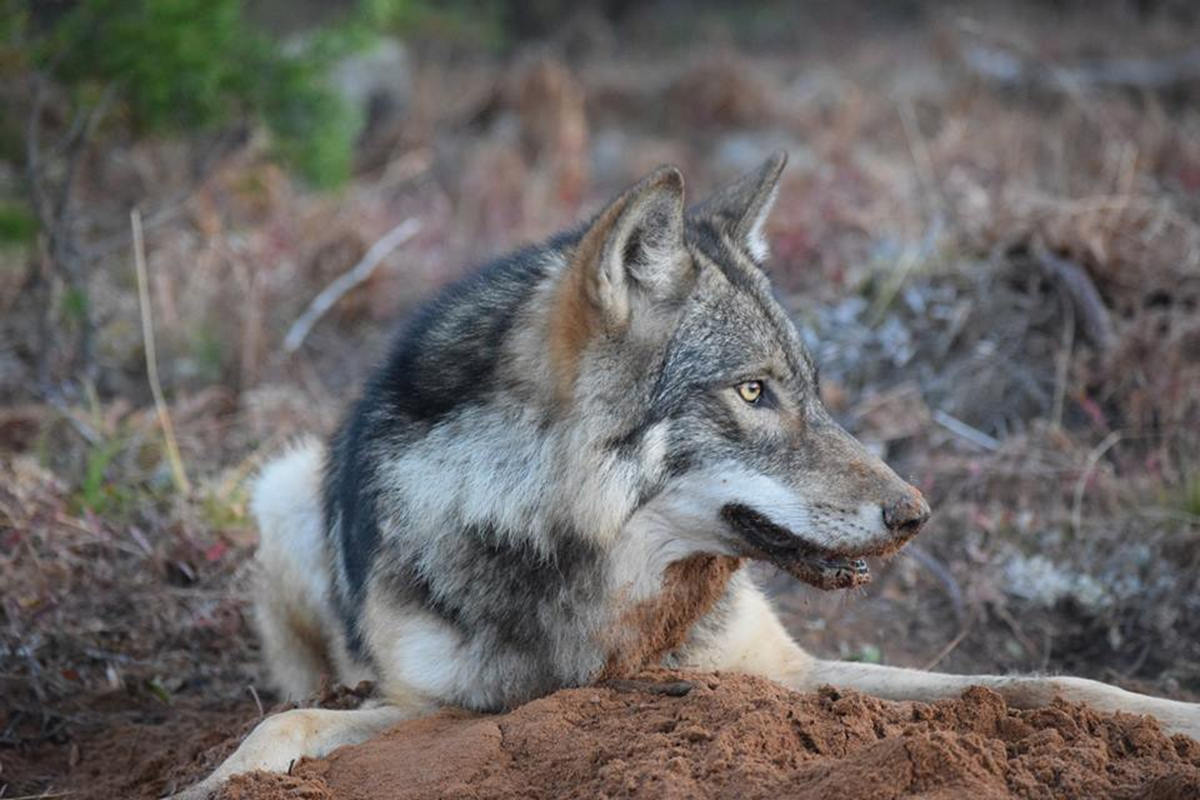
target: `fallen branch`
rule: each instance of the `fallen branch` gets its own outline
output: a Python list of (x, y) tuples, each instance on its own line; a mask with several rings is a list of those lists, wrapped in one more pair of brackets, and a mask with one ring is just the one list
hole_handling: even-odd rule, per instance
[(172, 422), (162, 389), (157, 369), (156, 349), (148, 285), (141, 216), (136, 208), (131, 211), (131, 225), (134, 249), (138, 294), (144, 341), (144, 349), (148, 378), (162, 432), (176, 490), (185, 496), (190, 495), (191, 489), (179, 451)]
[(999, 440), (973, 427), (942, 410), (934, 410), (932, 417), (935, 422), (966, 441), (988, 451), (997, 451), (1001, 445)]
[(1108, 311), (1094, 283), (1084, 268), (1074, 262), (1058, 256), (1040, 243), (1034, 246), (1035, 261), (1045, 276), (1066, 294), (1078, 316), (1084, 334), (1101, 352), (1109, 349), (1116, 340), (1116, 334)]
[[(104, 88), (98, 101), (93, 105), (77, 109), (68, 131), (58, 144), (47, 151), (50, 158), (60, 154), (63, 161), (61, 177), (55, 178), (56, 170), (50, 169), (43, 158), (41, 121), (47, 102), (49, 76), (61, 56), (55, 56), (45, 73), (33, 74), (30, 114), (26, 124), (26, 177), (30, 193), (30, 201), (44, 236), (48, 274), (37, 275), (31, 288), (40, 306), (38, 380), (44, 389), (49, 385), (51, 349), (49, 331), (53, 310), (50, 306), (53, 279), (57, 278), (73, 291), (85, 293), (92, 264), (80, 242), (72, 202), (79, 169), (95, 131), (114, 102), (117, 88), (110, 84)], [(73, 371), (90, 380), (95, 368), (93, 356), (94, 323), (88, 302), (82, 305), (82, 318), (75, 335), (75, 347), (72, 359), (76, 367)]]
[(307, 308), (291, 326), (284, 340), (284, 347), (287, 353), (294, 353), (301, 347), (316, 323), (339, 300), (355, 288), (368, 280), (380, 263), (396, 249), (409, 241), (419, 232), (421, 225), (418, 220), (410, 218), (395, 227), (371, 246), (361, 260), (351, 269), (337, 278), (315, 297)]

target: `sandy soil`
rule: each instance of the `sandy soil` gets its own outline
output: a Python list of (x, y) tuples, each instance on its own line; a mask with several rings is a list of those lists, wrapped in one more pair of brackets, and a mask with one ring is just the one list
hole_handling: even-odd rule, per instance
[[(758, 798), (802, 797), (903, 798), (1200, 798), (1200, 743), (1183, 736), (1167, 737), (1152, 719), (1124, 714), (1103, 714), (1065, 701), (1033, 712), (1014, 710), (989, 689), (972, 688), (958, 699), (931, 704), (886, 702), (829, 687), (811, 695), (792, 692), (766, 680), (742, 676), (654, 672), (637, 678), (556, 693), (500, 716), (481, 716), (453, 710), (403, 724), (362, 745), (343, 748), (327, 758), (300, 762), (289, 775), (252, 774), (235, 779), (219, 793), (220, 800), (283, 800), (287, 798), (365, 800), (420, 800), (444, 797), (497, 798), (535, 797)], [(80, 770), (76, 792), (95, 797), (150, 797), (201, 777), (229, 751), (253, 719), (227, 739), (213, 743), (211, 719), (208, 732), (172, 730), (173, 747), (150, 728), (118, 728)], [(215, 725), (228, 731), (231, 719)]]

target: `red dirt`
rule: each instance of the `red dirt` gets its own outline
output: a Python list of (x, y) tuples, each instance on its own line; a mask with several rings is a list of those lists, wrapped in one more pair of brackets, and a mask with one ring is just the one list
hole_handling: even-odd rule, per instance
[[(48, 786), (45, 797), (154, 800), (194, 784), (216, 769), (261, 719), (254, 702), (190, 698), (167, 705), (157, 701), (138, 700), (118, 691), (75, 702), (71, 709), (72, 727), (37, 737), (35, 716), (5, 709), (0, 703), (0, 729), (23, 743), (15, 748), (0, 747), (0, 798), (44, 796), (41, 790), (28, 791), (31, 787)], [(315, 702), (325, 708), (356, 708), (371, 691), (370, 683), (352, 689), (344, 687), (326, 690)], [(291, 704), (281, 704), (265, 710), (266, 715), (295, 707)]]
[[(0, 797), (43, 796), (39, 787), (48, 786), (46, 797), (113, 798), (150, 800), (193, 783), (217, 767), (258, 720), (246, 716), (244, 704), (223, 702), (204, 704), (191, 701), (171, 707), (140, 705), (130, 709), (128, 699), (115, 694), (81, 704), (69, 734), (66, 730), (38, 741), (25, 735), (20, 746), (0, 749), (0, 786), (8, 789)], [(0, 724), (23, 723), (20, 717), (0, 710)], [(30, 723), (18, 724), (15, 732), (20, 735)]]
[[(499, 716), (479, 716), (453, 710), (405, 723), (362, 745), (345, 748), (324, 759), (301, 762), (290, 775), (251, 774), (229, 782), (219, 800), (345, 799), (350, 800), (416, 800), (439, 797), (500, 798), (530, 797), (765, 798), (795, 797), (900, 798), (1200, 798), (1200, 743), (1184, 736), (1166, 736), (1152, 719), (1126, 714), (1103, 714), (1066, 701), (1035, 711), (1011, 710), (997, 694), (982, 688), (969, 689), (958, 699), (929, 704), (885, 702), (828, 687), (814, 694), (797, 694), (765, 680), (741, 676), (677, 675), (661, 673), (593, 688), (566, 690)], [(685, 696), (675, 696), (661, 689), (680, 679), (692, 685)]]

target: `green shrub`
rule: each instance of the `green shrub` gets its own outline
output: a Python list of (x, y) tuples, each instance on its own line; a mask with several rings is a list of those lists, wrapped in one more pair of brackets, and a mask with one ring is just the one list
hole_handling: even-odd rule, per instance
[[(220, 128), (242, 119), (265, 124), (279, 157), (319, 187), (337, 185), (349, 177), (354, 143), (361, 125), (360, 116), (333, 91), (325, 79), (336, 60), (370, 43), (373, 33), (367, 23), (380, 2), (373, 0), (341, 25), (315, 34), (305, 46), (286, 47), (246, 22), (240, 0), (81, 0), (32, 38), (33, 61), (71, 91), (77, 102), (93, 106), (103, 87), (114, 87), (121, 108), (134, 128), (143, 132), (189, 133)], [(387, 6), (398, 8), (404, 3), (390, 0)]]
[(0, 202), (0, 247), (16, 245), (21, 246), (27, 245), (33, 241), (37, 233), (38, 227), (37, 220), (29, 210), (24, 206), (11, 203)]

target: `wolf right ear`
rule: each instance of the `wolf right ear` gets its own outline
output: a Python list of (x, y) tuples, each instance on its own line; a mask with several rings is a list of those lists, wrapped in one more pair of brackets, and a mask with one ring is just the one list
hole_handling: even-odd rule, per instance
[(757, 168), (720, 189), (711, 196), (688, 211), (689, 218), (708, 218), (724, 231), (760, 265), (768, 259), (769, 249), (763, 230), (777, 195), (780, 176), (787, 161), (787, 151), (779, 150)]
[(676, 167), (664, 166), (656, 170), (617, 199), (596, 218), (581, 240), (573, 268), (581, 273), (582, 288), (608, 330), (619, 330), (628, 322), (634, 293), (641, 291), (652, 297), (663, 297), (671, 292), (686, 267), (687, 254), (683, 242), (684, 183), (680, 171)]

